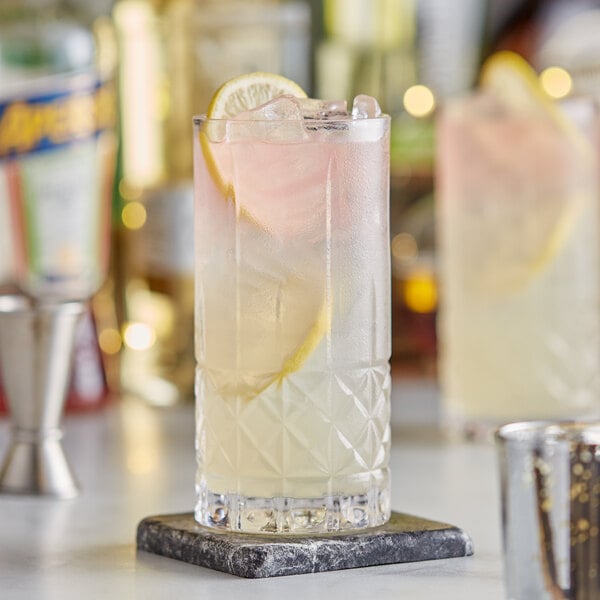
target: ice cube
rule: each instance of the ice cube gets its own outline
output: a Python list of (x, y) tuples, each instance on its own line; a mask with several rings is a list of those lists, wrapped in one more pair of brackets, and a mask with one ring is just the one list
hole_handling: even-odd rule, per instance
[(333, 119), (348, 116), (347, 109), (347, 104), (345, 100), (324, 100), (309, 98), (297, 99), (304, 119)]
[(254, 109), (240, 113), (227, 123), (229, 141), (250, 140), (274, 141), (283, 142), (292, 142), (304, 139), (306, 134), (303, 124), (302, 114), (297, 98), (285, 95), (276, 98)]
[(298, 120), (302, 119), (302, 112), (299, 103), (299, 99), (289, 95), (282, 95), (254, 109), (240, 113), (233, 119), (238, 120)]
[(354, 98), (352, 110), (352, 117), (356, 119), (375, 118), (381, 116), (381, 110), (377, 100), (373, 97), (362, 94)]

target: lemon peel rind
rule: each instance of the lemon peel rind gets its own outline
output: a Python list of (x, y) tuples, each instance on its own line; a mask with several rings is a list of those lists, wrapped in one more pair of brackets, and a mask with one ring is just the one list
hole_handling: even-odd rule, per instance
[(320, 309), (319, 314), (300, 347), (284, 362), (282, 369), (276, 380), (279, 387), (287, 376), (299, 370), (329, 331), (331, 326), (331, 302), (325, 302)]
[[(295, 350), (284, 362), (280, 370), (261, 386), (249, 393), (242, 396), (244, 400), (251, 401), (260, 395), (274, 385), (279, 389), (287, 377), (301, 368), (308, 358), (316, 349), (319, 344), (328, 333), (331, 326), (331, 303), (324, 303), (321, 307), (317, 318), (299, 346)], [(213, 384), (217, 390), (219, 386), (213, 381)]]
[(207, 134), (202, 130), (200, 130), (199, 135), (200, 146), (208, 172), (215, 185), (224, 198), (235, 202), (235, 191), (232, 183), (228, 183), (222, 178), (214, 157), (210, 149), (210, 143)]

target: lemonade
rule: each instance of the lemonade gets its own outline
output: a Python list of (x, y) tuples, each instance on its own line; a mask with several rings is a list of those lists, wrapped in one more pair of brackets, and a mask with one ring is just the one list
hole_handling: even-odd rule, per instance
[(598, 368), (600, 364), (599, 255), (597, 167), (593, 145), (585, 133), (593, 130), (594, 117), (591, 105), (581, 100), (548, 107), (528, 89), (529, 82), (514, 90), (510, 60), (500, 95), (495, 88), (449, 104), (439, 126), (438, 218), (443, 299), (440, 321), (442, 384), (447, 416), (462, 426), (492, 425), (519, 419), (571, 418), (599, 415)]
[(295, 98), (300, 94), (296, 89), (251, 111), (237, 108), (229, 119), (195, 119), (196, 232), (197, 492), (196, 518), (202, 524), (244, 531), (298, 533), (332, 531), (382, 524), (389, 518), (390, 275), (388, 239), (389, 117), (379, 115), (375, 100), (363, 97), (355, 102), (354, 119), (342, 104)]

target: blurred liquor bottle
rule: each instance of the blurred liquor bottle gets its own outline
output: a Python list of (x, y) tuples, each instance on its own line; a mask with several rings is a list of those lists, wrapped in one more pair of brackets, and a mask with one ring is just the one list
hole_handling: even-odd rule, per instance
[(120, 52), (120, 110), (122, 145), (121, 175), (118, 188), (122, 226), (119, 244), (121, 281), (117, 294), (121, 294), (123, 322), (122, 382), (125, 389), (157, 405), (169, 405), (193, 397), (194, 367), (194, 337), (192, 133), (191, 116), (205, 112), (214, 91), (227, 79), (245, 72), (260, 70), (286, 75), (309, 89), (310, 11), (306, 2), (281, 2), (265, 0), (117, 0), (113, 12)]
[(403, 93), (415, 80), (415, 33), (414, 0), (323, 0), (323, 38), (316, 52), (316, 84), (318, 98), (338, 98), (350, 100), (356, 95), (361, 93), (375, 96), (385, 112), (395, 115), (401, 111)]
[[(63, 233), (79, 231), (78, 215), (96, 205), (91, 199), (99, 194), (110, 200), (116, 144), (114, 132), (116, 112), (113, 72), (116, 57), (108, 18), (99, 12), (89, 13), (73, 0), (4, 0), (0, 5), (0, 293), (19, 293), (16, 273), (26, 259), (32, 264), (44, 260), (44, 248), (49, 248), (76, 264), (78, 259)], [(74, 361), (75, 366), (67, 404), (67, 410), (96, 408), (104, 403), (108, 393), (105, 369), (98, 342), (95, 316), (91, 310), (79, 325)], [(89, 239), (91, 251), (97, 253), (99, 262), (107, 258), (107, 246), (98, 240)], [(40, 214), (52, 225), (40, 231), (30, 226)]]

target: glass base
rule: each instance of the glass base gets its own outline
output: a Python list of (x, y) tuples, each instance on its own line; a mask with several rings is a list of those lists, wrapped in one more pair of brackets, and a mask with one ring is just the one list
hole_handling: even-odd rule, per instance
[(195, 512), (195, 520), (202, 525), (229, 531), (268, 534), (316, 534), (354, 530), (383, 525), (389, 520), (391, 514), (389, 489), (386, 484), (383, 488), (373, 487), (368, 494), (350, 495), (337, 495), (319, 498), (267, 498), (247, 497), (236, 494), (219, 494), (201, 488)]

